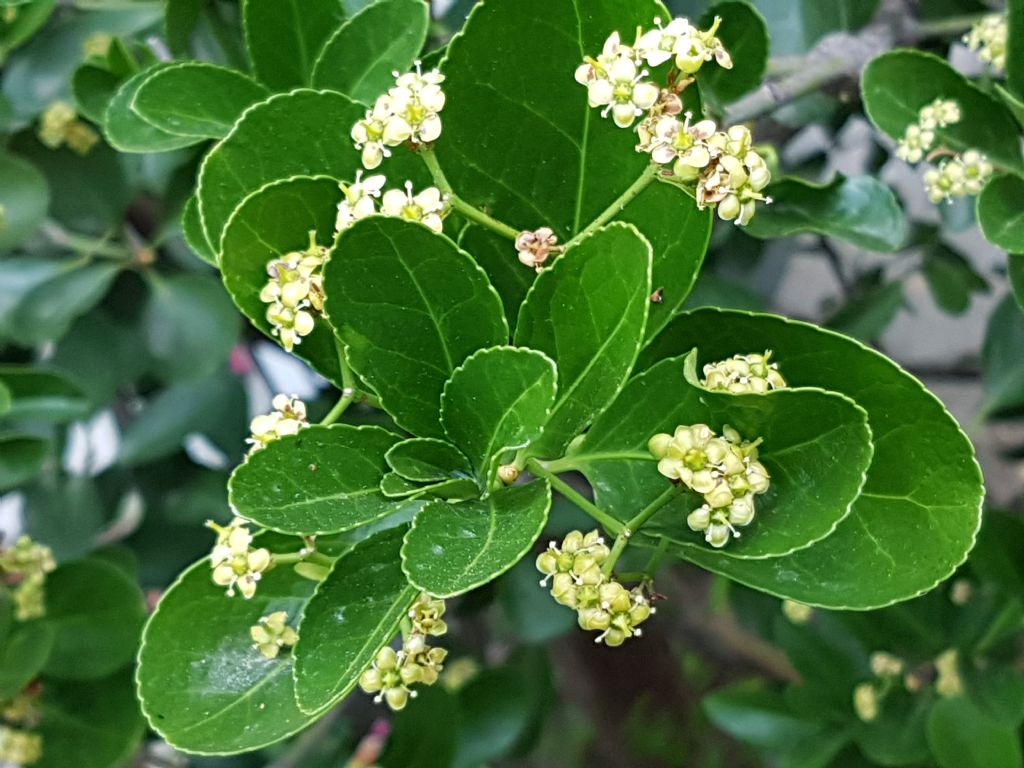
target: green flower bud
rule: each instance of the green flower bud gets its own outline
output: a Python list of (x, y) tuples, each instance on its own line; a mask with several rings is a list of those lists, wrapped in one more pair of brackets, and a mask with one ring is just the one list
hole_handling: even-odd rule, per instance
[(648, 442), (648, 449), (654, 458), (661, 459), (665, 458), (673, 440), (672, 436), (666, 433), (660, 433), (653, 436)]

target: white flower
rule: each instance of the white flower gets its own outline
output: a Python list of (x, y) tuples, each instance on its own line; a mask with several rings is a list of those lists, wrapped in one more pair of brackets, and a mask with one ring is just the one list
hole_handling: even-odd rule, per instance
[(387, 147), (384, 138), (387, 120), (392, 116), (391, 99), (385, 94), (377, 99), (373, 108), (367, 111), (364, 118), (356, 123), (351, 130), (351, 137), (355, 144), (355, 148), (363, 153), (361, 159), (365, 168), (372, 170), (380, 165), (384, 157), (388, 157), (392, 154)]
[(649, 73), (638, 70), (632, 48), (621, 45), (618, 33), (614, 33), (606, 42), (601, 55), (595, 59), (589, 58), (576, 70), (575, 79), (588, 87), (588, 102), (591, 107), (605, 107), (601, 116), (611, 114), (617, 126), (625, 128), (632, 126), (637, 117), (653, 107), (658, 99), (660, 90), (656, 84), (642, 80)]
[(380, 197), (382, 188), (386, 181), (386, 177), (382, 175), (368, 176), (364, 181), (361, 170), (356, 173), (355, 181), (351, 185), (339, 184), (345, 196), (338, 206), (338, 213), (336, 223), (336, 231), (340, 231), (349, 227), (356, 221), (376, 213), (376, 198)]
[(926, 151), (933, 145), (935, 138), (934, 131), (923, 129), (920, 125), (915, 123), (907, 126), (904, 136), (897, 144), (896, 156), (910, 163), (920, 162), (924, 157)]
[(639, 39), (636, 44), (637, 53), (649, 66), (656, 67), (667, 61), (674, 56), (677, 49), (681, 45), (680, 40), (685, 39), (696, 33), (696, 29), (690, 25), (689, 21), (683, 18), (675, 18), (665, 27), (661, 27), (661, 19), (655, 18), (657, 28), (646, 32)]
[(920, 109), (918, 124), (924, 131), (930, 131), (938, 127), (944, 127), (957, 123), (961, 120), (961, 114), (959, 106), (956, 101), (937, 98), (930, 104)]
[(248, 529), (248, 521), (236, 516), (228, 526), (222, 527), (208, 520), (206, 526), (217, 532), (218, 538), (211, 552), (210, 561), (212, 572), (212, 578), (215, 584), (226, 587), (228, 596), (234, 596), (236, 586), (246, 600), (252, 598), (262, 574), (272, 564), (272, 556), (266, 548), (253, 549), (251, 545), (253, 538)]
[(731, 58), (721, 41), (715, 34), (722, 21), (721, 17), (716, 16), (711, 28), (706, 31), (693, 29), (689, 35), (677, 38), (674, 50), (676, 67), (685, 74), (693, 75), (706, 63), (713, 59), (722, 67), (730, 70), (733, 66)]
[(251, 422), (250, 426), (251, 436), (245, 441), (251, 445), (250, 454), (255, 452), (274, 440), (283, 436), (296, 434), (300, 430), (308, 426), (306, 418), (306, 405), (295, 395), (290, 396), (279, 394), (273, 398), (272, 404), (275, 410), (270, 413), (256, 416)]
[(621, 56), (631, 58), (633, 54), (632, 49), (627, 46), (622, 45), (619, 33), (614, 31), (607, 39), (600, 55), (595, 58), (586, 57), (584, 63), (577, 68), (574, 75), (577, 82), (587, 86), (596, 79), (606, 79), (608, 71), (614, 62)]
[(267, 264), (267, 271), (270, 279), (260, 292), (260, 300), (268, 304), (266, 317), (274, 335), (279, 337), (285, 349), (289, 351), (316, 328), (314, 314), (323, 310), (323, 294), (321, 269), (329, 249), (317, 244), (315, 231), (310, 231), (310, 245), (305, 252), (295, 251), (274, 259)]
[(446, 201), (438, 188), (429, 187), (414, 195), (411, 181), (407, 181), (404, 190), (392, 189), (384, 193), (381, 205), (381, 212), (385, 215), (422, 223), (437, 233), (441, 233), (443, 229), (442, 220), (447, 211)]
[(990, 64), (996, 72), (1001, 73), (1005, 70), (1008, 35), (1008, 24), (1007, 17), (1004, 13), (989, 14), (975, 25), (968, 34), (964, 36), (963, 41), (971, 50), (977, 51), (981, 60)]
[(640, 131), (641, 143), (637, 149), (651, 153), (652, 161), (664, 165), (677, 159), (681, 166), (696, 169), (703, 168), (710, 162), (711, 156), (706, 140), (716, 132), (716, 126), (713, 120), (704, 120), (691, 125), (692, 114), (687, 112), (683, 122), (669, 115), (658, 117), (649, 129), (642, 126)]

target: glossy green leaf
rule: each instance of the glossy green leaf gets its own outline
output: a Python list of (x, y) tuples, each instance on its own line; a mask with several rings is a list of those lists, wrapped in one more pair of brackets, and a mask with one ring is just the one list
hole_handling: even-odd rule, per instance
[(441, 422), (447, 436), (470, 460), (482, 490), (489, 488), (501, 458), (510, 451), (521, 449), (535, 443), (549, 424), (557, 388), (557, 371), (554, 363), (543, 354), (533, 350), (508, 347), (497, 347), (476, 352), (456, 369), (445, 385), (441, 400)]
[(381, 494), (379, 488), (382, 477), (389, 470), (383, 456), (401, 438), (376, 426), (337, 425), (313, 426), (300, 431), (297, 435), (282, 437), (250, 455), (234, 472), (229, 483), (229, 501), (239, 514), (273, 530), (300, 535), (332, 533), (348, 530), (378, 519), (394, 510), (394, 503)]
[(207, 377), (222, 368), (238, 338), (239, 328), (238, 316), (226, 292), (214, 277), (196, 274), (180, 274), (167, 276), (151, 275), (149, 279), (150, 294), (143, 310), (142, 323), (149, 351), (155, 363), (154, 372), (168, 380), (195, 379)]
[(898, 250), (906, 239), (906, 228), (902, 210), (891, 189), (873, 177), (863, 176), (848, 178), (838, 175), (830, 182), (821, 186), (792, 177), (782, 179), (770, 185), (767, 191), (774, 203), (761, 207), (746, 228), (746, 233), (762, 239), (772, 239), (804, 232), (813, 232), (844, 240), (867, 249), (886, 252)]
[(371, 104), (394, 84), (394, 71), (403, 72), (411, 70), (426, 40), (429, 18), (429, 5), (421, 0), (380, 0), (371, 4), (349, 19), (332, 35), (317, 58), (312, 71), (312, 83), (314, 87), (339, 91), (364, 104)]
[(99, 64), (85, 63), (75, 70), (71, 84), (73, 96), (79, 112), (94, 123), (102, 124), (107, 107), (119, 88), (123, 79)]
[(8, 432), (0, 433), (0, 491), (13, 488), (29, 480), (41, 471), (43, 463), (49, 454), (51, 445), (49, 440), (33, 435)]
[(727, 0), (712, 6), (704, 15), (700, 26), (706, 29), (712, 25), (716, 16), (722, 19), (717, 35), (732, 58), (733, 66), (730, 70), (710, 65), (701, 71), (699, 80), (702, 94), (721, 105), (731, 102), (760, 85), (766, 68), (769, 50), (769, 36), (764, 16), (753, 6), (739, 0)]
[(46, 216), (49, 203), (49, 191), (45, 177), (31, 164), (15, 156), (0, 152), (0, 251), (11, 250), (33, 234), (43, 222)]
[[(257, 328), (273, 339), (272, 327), (266, 318), (267, 305), (258, 297), (268, 280), (266, 264), (279, 255), (308, 248), (310, 231), (316, 231), (318, 243), (326, 246), (333, 242), (337, 207), (342, 194), (335, 180), (325, 177), (296, 177), (269, 184), (245, 199), (231, 216), (224, 232), (220, 264), (224, 282), (235, 303)], [(314, 330), (294, 347), (294, 354), (310, 363), (315, 369), (339, 386), (343, 386), (336, 342), (330, 326), (318, 318)]]
[(167, 63), (161, 63), (148, 68), (134, 75), (122, 84), (108, 104), (103, 120), (104, 132), (109, 145), (122, 152), (143, 153), (168, 151), (185, 147), (201, 142), (202, 138), (173, 134), (156, 127), (139, 116), (132, 108), (136, 95), (145, 81), (150, 77), (174, 65)]
[(1014, 729), (991, 720), (966, 699), (959, 697), (940, 699), (932, 710), (927, 729), (929, 746), (940, 768), (1020, 768), (1024, 763), (1019, 736)]
[(230, 599), (211, 579), (209, 561), (204, 559), (185, 571), (165, 593), (145, 628), (137, 673), (138, 694), (150, 726), (176, 748), (194, 753), (223, 754), (250, 751), (280, 741), (305, 727), (315, 716), (306, 715), (297, 708), (292, 674), (293, 658), (288, 652), (269, 660), (254, 649), (248, 629), (272, 611), (286, 611), (293, 627), (314, 590), (314, 583), (295, 574), (291, 568), (276, 568), (264, 574), (251, 601), (237, 595)]
[(130, 105), (132, 110), (145, 121), (166, 133), (195, 138), (223, 138), (246, 108), (270, 95), (268, 89), (237, 70), (195, 61), (186, 61), (163, 68), (146, 78), (137, 89)]
[(412, 438), (395, 444), (388, 451), (385, 457), (390, 468), (401, 477), (414, 482), (427, 482), (438, 481), (460, 476), (469, 477), (472, 472), (472, 467), (466, 456), (450, 443), (432, 438)]
[(95, 559), (86, 559), (64, 564), (47, 576), (45, 587), (46, 595), (46, 623), (54, 630), (54, 645), (44, 669), (45, 676), (75, 680), (93, 679), (107, 676), (126, 665), (134, 655), (146, 614), (142, 593), (132, 579), (114, 565)]
[[(767, 396), (711, 393), (697, 384), (697, 354), (662, 361), (630, 382), (613, 405), (594, 424), (570, 459), (591, 481), (598, 506), (625, 521), (669, 487), (669, 481), (658, 473), (656, 463), (647, 451), (647, 442), (656, 433), (673, 432), (677, 426), (704, 423), (719, 433), (727, 423), (748, 440), (763, 438), (759, 453), (772, 478), (770, 489), (756, 499), (757, 515), (743, 535), (716, 552), (686, 525), (686, 515), (702, 501), (696, 494), (684, 494), (653, 517), (641, 531), (644, 535), (665, 537), (686, 556), (721, 558), (772, 558), (801, 549), (832, 534), (860, 492), (871, 457), (871, 437), (864, 412), (844, 396), (815, 389), (786, 389)], [(700, 351), (702, 364), (725, 357)], [(843, 456), (842, 466), (836, 466), (836, 455)]]
[(993, 244), (1009, 253), (1020, 254), (1024, 253), (1024, 212), (1020, 203), (1024, 198), (1024, 181), (1021, 177), (1007, 174), (996, 177), (987, 184), (977, 199), (977, 218), (983, 234)]
[(487, 583), (513, 566), (528, 552), (544, 528), (550, 506), (550, 488), (546, 481), (537, 480), (525, 485), (515, 485), (493, 492), (484, 499), (453, 504), (437, 501), (428, 503), (416, 516), (401, 551), (403, 567), (411, 582), (422, 590), (439, 597), (450, 597), (461, 594)]
[[(0, 647), (0, 695), (6, 700), (12, 699), (37, 677), (45, 664), (53, 643), (53, 629), (44, 622), (33, 621), (15, 624), (3, 638)], [(9, 612), (9, 606), (4, 606), (3, 610)]]
[(543, 435), (530, 447), (530, 454), (558, 458), (568, 444), (612, 401), (628, 377), (644, 339), (644, 331), (650, 302), (652, 253), (649, 244), (632, 225), (612, 224), (594, 233), (569, 250), (536, 280), (522, 307), (516, 329), (516, 343), (543, 352), (553, 359), (558, 367), (559, 392)]
[(347, 357), (354, 370), (379, 395), (382, 406), (399, 425), (419, 436), (443, 437), (439, 420), (440, 398), (445, 382), (466, 357), (477, 350), (508, 342), (508, 333), (499, 298), (482, 270), (447, 238), (435, 234), (421, 224), (371, 216), (342, 233), (324, 271), (325, 310), (339, 338), (345, 343)]
[(655, 0), (622, 3), (615, 0), (495, 0), (475, 6), (462, 32), (450, 44), (442, 68), (445, 73), (444, 139), (436, 147), (437, 156), (450, 182), (463, 198), (520, 230), (550, 225), (565, 243), (567, 234), (578, 232), (604, 210), (643, 172), (648, 158), (635, 152), (636, 134), (619, 128), (587, 104), (586, 90), (572, 78), (584, 55), (597, 56), (610, 33), (617, 30), (629, 39), (638, 25), (650, 28), (655, 17), (666, 17), (664, 8)]
[(295, 649), (296, 696), (300, 706), (309, 712), (321, 710), (337, 702), (354, 688), (362, 671), (369, 665), (377, 651), (391, 640), (417, 595), (417, 590), (408, 583), (399, 563), (399, 553), (405, 526), (383, 532), (361, 543), (336, 562), (326, 580), (320, 584), (303, 612), (300, 640)]
[(981, 410), (983, 415), (992, 415), (1024, 406), (1024, 312), (1010, 296), (1006, 296), (991, 315), (986, 333), (982, 356), (985, 397)]
[(926, 252), (922, 269), (922, 273), (937, 304), (944, 310), (960, 315), (967, 310), (975, 293), (987, 293), (990, 287), (983, 277), (976, 272), (970, 262), (957, 252), (941, 244), (937, 244)]
[(308, 84), (319, 53), (327, 40), (340, 24), (344, 16), (341, 0), (243, 0), (242, 9), (246, 42), (253, 68), (258, 78), (274, 90), (283, 90)]
[(845, 394), (867, 411), (875, 448), (867, 481), (850, 514), (829, 537), (807, 549), (788, 556), (757, 561), (690, 553), (686, 555), (705, 567), (759, 589), (802, 602), (836, 608), (863, 609), (880, 607), (926, 592), (950, 575), (966, 556), (973, 545), (980, 520), (980, 506), (983, 493), (981, 475), (969, 441), (939, 401), (916, 380), (881, 355), (849, 339), (806, 324), (775, 317), (731, 311), (698, 310), (674, 321), (649, 348), (640, 362), (647, 363), (699, 346), (702, 359), (719, 359), (737, 353), (737, 338), (745, 349), (770, 349), (792, 385), (815, 386)]
[(59, 423), (71, 421), (85, 417), (92, 409), (85, 393), (72, 381), (59, 373), (37, 369), (27, 366), (7, 364), (0, 366), (0, 381), (11, 398), (11, 405), (3, 414), (5, 418), (13, 420), (40, 421)]
[(955, 100), (961, 109), (962, 119), (958, 123), (936, 130), (936, 144), (957, 151), (973, 148), (982, 151), (996, 163), (1015, 170), (1024, 170), (1024, 163), (1018, 143), (1005, 141), (1005, 137), (1019, 133), (1014, 120), (1002, 103), (972, 84), (943, 60), (929, 53), (901, 49), (886, 53), (872, 60), (865, 70), (862, 80), (862, 93), (868, 115), (877, 127), (895, 139), (901, 139), (907, 126), (917, 122), (920, 109), (938, 98)]
[(207, 239), (203, 228), (198, 206), (198, 198), (193, 194), (187, 200), (183, 208), (181, 222), (182, 234), (187, 244), (198, 257), (212, 266), (218, 266), (218, 259), (217, 254)]

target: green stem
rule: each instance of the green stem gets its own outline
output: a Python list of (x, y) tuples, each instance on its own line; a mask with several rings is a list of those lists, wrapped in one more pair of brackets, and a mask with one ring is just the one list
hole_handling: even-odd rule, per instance
[(340, 344), (336, 339), (338, 354), (343, 386), (341, 397), (335, 405), (321, 421), (320, 425), (327, 425), (334, 424), (357, 398), (356, 379), (345, 357)]
[(130, 260), (133, 255), (132, 250), (125, 246), (108, 242), (106, 238), (96, 239), (76, 234), (68, 231), (55, 222), (47, 221), (43, 226), (41, 231), (54, 244), (73, 251), (87, 258), (100, 257), (122, 260)]
[(628, 521), (618, 533), (609, 556), (602, 566), (602, 572), (609, 576), (613, 571), (615, 564), (628, 544), (630, 539), (653, 515), (670, 501), (678, 495), (678, 486), (670, 485), (667, 489), (639, 513)]
[(455, 192), (440, 166), (432, 149), (423, 149), (419, 153), (439, 190), (445, 195), (450, 206), (465, 218), (490, 230), (501, 236), (514, 241), (520, 235), (520, 231), (494, 218), (462, 199)]
[(543, 463), (535, 459), (529, 459), (526, 463), (526, 469), (534, 475), (545, 479), (563, 496), (573, 503), (603, 526), (611, 534), (616, 534), (622, 530), (622, 523), (598, 507), (571, 486), (545, 467)]
[(607, 208), (592, 222), (564, 245), (567, 249), (577, 244), (597, 229), (621, 214), (625, 207), (643, 191), (656, 177), (663, 167), (657, 164), (651, 163), (637, 179)]
[(659, 543), (657, 548), (652, 554), (645, 567), (643, 572), (646, 579), (651, 580), (660, 564), (667, 550), (669, 542), (667, 538), (663, 536), (659, 538)]

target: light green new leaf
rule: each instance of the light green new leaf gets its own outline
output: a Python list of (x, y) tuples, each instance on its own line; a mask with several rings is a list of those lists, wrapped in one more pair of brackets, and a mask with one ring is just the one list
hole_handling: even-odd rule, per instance
[(161, 63), (152, 66), (136, 74), (121, 84), (107, 106), (103, 120), (104, 133), (109, 144), (121, 152), (140, 153), (163, 152), (190, 146), (204, 141), (201, 137), (179, 135), (167, 132), (140, 117), (132, 108), (137, 93), (148, 78), (174, 65), (170, 63)]
[(74, 382), (60, 373), (38, 369), (26, 365), (0, 364), (0, 382), (10, 399), (9, 409), (0, 409), (6, 419), (63, 423), (83, 418), (92, 410), (87, 396)]
[(643, 342), (651, 292), (652, 255), (650, 245), (632, 225), (616, 223), (595, 232), (565, 253), (536, 280), (520, 312), (516, 330), (516, 343), (543, 352), (553, 359), (558, 367), (559, 393), (543, 435), (530, 448), (531, 455), (555, 458), (610, 403), (628, 378)]
[(728, 104), (760, 85), (766, 68), (769, 50), (769, 36), (764, 16), (753, 6), (739, 0), (727, 0), (711, 6), (702, 18), (700, 28), (709, 29), (717, 16), (722, 19), (717, 35), (731, 56), (733, 65), (729, 70), (711, 63), (701, 70), (699, 78), (702, 95), (721, 105)]
[(369, 665), (377, 652), (393, 638), (417, 594), (417, 590), (409, 584), (400, 566), (399, 554), (406, 525), (379, 533), (360, 543), (337, 561), (304, 610), (300, 630), (300, 639), (295, 649), (296, 700), (305, 712), (316, 712), (336, 703), (355, 687), (360, 675)]
[(922, 594), (949, 576), (964, 559), (973, 545), (979, 524), (983, 485), (970, 442), (940, 402), (916, 380), (886, 358), (852, 340), (807, 324), (770, 316), (733, 311), (701, 310), (679, 316), (645, 352), (641, 363), (649, 363), (699, 346), (702, 360), (721, 359), (742, 351), (771, 349), (790, 385), (820, 387), (849, 396), (867, 412), (875, 449), (865, 485), (850, 514), (829, 537), (811, 547), (788, 556), (754, 561), (688, 552), (687, 557), (705, 567), (759, 589), (802, 602), (833, 608), (872, 609)]
[(415, 482), (432, 482), (445, 480), (455, 477), (471, 477), (472, 467), (468, 459), (451, 443), (432, 438), (412, 438), (396, 444), (387, 452), (385, 459), (392, 470), (405, 479)]
[(380, 0), (365, 8), (344, 23), (325, 44), (313, 67), (312, 85), (317, 88), (337, 90), (364, 104), (370, 105), (394, 84), (394, 71), (403, 72), (411, 69), (425, 43), (429, 22), (429, 5), (421, 0)]
[(986, 185), (977, 199), (977, 216), (979, 225), (986, 239), (998, 247), (1012, 254), (1024, 254), (1024, 186), (1024, 179), (1018, 176), (1006, 174), (995, 177)]
[(981, 408), (982, 415), (989, 416), (1024, 406), (1024, 312), (1010, 296), (1006, 296), (995, 309), (989, 320), (982, 355), (985, 398)]
[[(269, 184), (244, 200), (231, 216), (224, 233), (220, 263), (223, 280), (234, 302), (258, 329), (274, 340), (273, 329), (266, 316), (267, 306), (258, 296), (268, 281), (267, 264), (278, 256), (309, 248), (309, 231), (316, 231), (319, 245), (328, 246), (333, 242), (337, 207), (342, 195), (336, 180), (324, 177), (294, 177)], [(293, 352), (338, 386), (343, 387), (337, 347), (331, 327), (317, 316), (313, 331), (294, 347)]]
[(528, 484), (511, 486), (494, 492), (484, 499), (451, 504), (441, 501), (430, 502), (418, 513), (402, 547), (402, 566), (412, 584), (437, 597), (453, 597), (487, 583), (513, 566), (529, 551), (546, 524), (551, 501), (550, 488), (546, 481), (537, 480)]
[[(756, 498), (757, 514), (753, 523), (724, 549), (714, 550), (686, 524), (686, 515), (702, 502), (696, 493), (681, 495), (652, 518), (641, 531), (644, 536), (664, 536), (685, 558), (691, 553), (712, 558), (772, 558), (801, 549), (830, 535), (847, 513), (862, 488), (871, 457), (871, 438), (866, 415), (856, 404), (841, 395), (814, 389), (787, 389), (767, 395), (737, 395), (708, 392), (698, 385), (695, 354), (664, 360), (629, 382), (613, 405), (597, 420), (569, 460), (590, 479), (598, 506), (622, 520), (628, 520), (670, 486), (646, 448), (649, 440), (656, 433), (672, 433), (679, 425), (707, 424), (719, 434), (727, 423), (748, 440), (764, 439), (759, 447), (760, 457), (772, 479), (769, 490)], [(712, 362), (722, 356), (707, 356), (700, 350), (700, 362)], [(837, 467), (836, 456), (844, 457)]]
[(381, 518), (395, 510), (395, 503), (383, 496), (379, 489), (381, 480), (388, 469), (383, 455), (401, 438), (379, 427), (336, 424), (329, 426), (311, 426), (294, 435), (282, 437), (253, 453), (234, 472), (229, 482), (229, 501), (239, 514), (273, 530), (296, 535), (326, 534), (349, 530)]
[(441, 422), (447, 437), (471, 460), (481, 491), (489, 488), (502, 456), (510, 451), (524, 448), (536, 442), (549, 423), (557, 388), (557, 370), (554, 363), (542, 353), (533, 350), (510, 347), (497, 347), (476, 352), (457, 368), (445, 385), (441, 400)]
[(862, 77), (862, 93), (868, 115), (875, 125), (894, 139), (902, 138), (906, 127), (917, 122), (920, 109), (938, 98), (955, 100), (960, 107), (962, 119), (954, 124), (936, 129), (936, 144), (958, 152), (975, 148), (984, 153), (995, 163), (1019, 171), (1024, 169), (1019, 142), (1006, 142), (1006, 136), (1018, 134), (1014, 119), (1000, 101), (976, 87), (939, 57), (919, 51), (900, 49), (880, 55), (869, 63)]
[(9, 490), (29, 480), (41, 471), (43, 463), (49, 454), (51, 444), (49, 440), (35, 435), (6, 432), (0, 434), (0, 491)]
[(382, 406), (400, 426), (421, 437), (443, 437), (439, 418), (441, 390), (455, 369), (474, 351), (508, 342), (508, 330), (497, 294), (473, 259), (445, 237), (437, 235), (423, 225), (391, 218), (373, 217), (358, 222), (341, 234), (324, 270), (325, 311), (339, 338), (345, 343), (347, 357), (354, 370), (379, 395)]
[(317, 58), (326, 41), (342, 22), (344, 15), (341, 0), (243, 0), (242, 11), (246, 42), (253, 68), (258, 78), (273, 89), (281, 90), (308, 85)]
[(304, 728), (314, 718), (298, 709), (292, 675), (293, 657), (286, 652), (273, 659), (264, 658), (254, 647), (248, 630), (271, 612), (287, 611), (289, 624), (295, 627), (315, 584), (283, 566), (264, 573), (254, 597), (248, 601), (240, 595), (228, 598), (223, 587), (213, 584), (208, 559), (201, 560), (184, 572), (165, 593), (144, 631), (137, 673), (138, 694), (150, 726), (174, 747), (191, 753), (224, 754), (251, 751), (281, 740)]
[(48, 186), (45, 178), (33, 165), (15, 156), (0, 152), (0, 252), (13, 250), (37, 230), (46, 217), (50, 199)]
[(992, 720), (965, 698), (955, 697), (939, 700), (932, 709), (927, 726), (928, 745), (940, 768), (1021, 768), (1024, 762), (1019, 736), (1015, 729)]
[(891, 189), (873, 177), (865, 176), (846, 178), (838, 174), (830, 183), (821, 185), (790, 177), (771, 184), (766, 191), (772, 198), (773, 204), (761, 207), (745, 229), (748, 234), (763, 239), (772, 239), (804, 232), (812, 232), (844, 240), (870, 250), (889, 252), (900, 249), (906, 237), (906, 226), (902, 210)]
[(196, 61), (185, 61), (162, 68), (145, 79), (138, 88), (130, 105), (132, 110), (145, 121), (165, 132), (186, 137), (205, 138), (223, 138), (246, 108), (270, 95), (268, 89), (237, 70)]
[(46, 601), (46, 615), (44, 620), (54, 631), (53, 648), (43, 671), (44, 676), (75, 680), (88, 680), (107, 676), (126, 665), (133, 657), (146, 616), (143, 596), (135, 581), (113, 564), (96, 559), (84, 559), (63, 565), (47, 576), (45, 587)]

